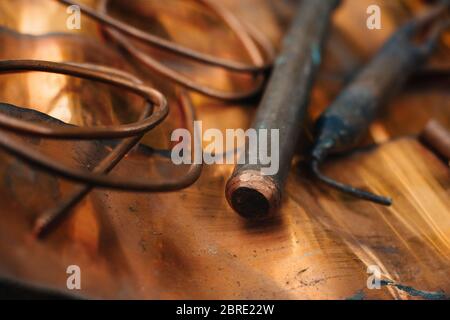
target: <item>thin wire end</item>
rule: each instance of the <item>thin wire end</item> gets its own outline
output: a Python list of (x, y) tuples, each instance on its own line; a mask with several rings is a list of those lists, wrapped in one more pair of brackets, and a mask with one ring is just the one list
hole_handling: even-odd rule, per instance
[(362, 199), (383, 205), (388, 206), (392, 205), (392, 200), (390, 197), (386, 197), (378, 195), (359, 189), (353, 187), (334, 180), (326, 176), (320, 171), (319, 166), (320, 162), (316, 159), (312, 159), (311, 166), (312, 171), (317, 178), (324, 183), (331, 187), (340, 191), (358, 198)]

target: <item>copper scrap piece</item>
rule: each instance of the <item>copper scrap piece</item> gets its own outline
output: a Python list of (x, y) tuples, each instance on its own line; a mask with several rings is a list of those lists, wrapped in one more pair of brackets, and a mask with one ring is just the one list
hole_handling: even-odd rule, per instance
[[(78, 188), (67, 198), (59, 202), (57, 206), (47, 211), (36, 220), (33, 232), (37, 237), (42, 237), (46, 235), (64, 219), (67, 217), (73, 207), (95, 187), (90, 184)], [(109, 173), (141, 139), (143, 135), (130, 138), (124, 140), (105, 158), (93, 169), (93, 173), (105, 174)], [(195, 182), (200, 176), (202, 165), (197, 164), (193, 164), (188, 172), (173, 183), (173, 189), (181, 189)], [(189, 128), (192, 133), (193, 129), (193, 124), (196, 118), (195, 111), (187, 95), (183, 91), (180, 95), (180, 104), (183, 110), (185, 118), (185, 127)], [(161, 189), (171, 188), (168, 182), (165, 186), (161, 185)], [(146, 109), (141, 117), (145, 117), (150, 110)]]
[[(261, 175), (255, 175), (254, 172), (262, 170), (265, 166), (258, 155), (254, 164), (250, 163), (237, 164), (225, 188), (228, 202), (236, 212), (247, 218), (270, 216), (279, 206), (283, 189), (297, 145), (300, 140), (301, 132), (309, 104), (310, 94), (321, 64), (322, 50), (327, 36), (333, 13), (341, 1), (327, 1), (306, 1), (297, 6), (295, 17), (289, 30), (284, 37), (282, 48), (277, 60), (272, 74), (252, 125), (253, 129), (279, 130), (280, 143), (276, 152), (279, 159), (279, 170), (275, 173), (270, 175), (270, 179), (261, 179)], [(243, 156), (250, 157), (251, 153), (247, 143)], [(249, 180), (256, 179), (256, 181), (246, 181), (241, 188), (237, 187), (244, 177)], [(273, 155), (273, 147), (269, 146), (268, 151)]]
[[(265, 64), (259, 48), (265, 49), (265, 54), (271, 61), (273, 53), (273, 48), (257, 30), (250, 26), (245, 26), (231, 13), (221, 6), (207, 0), (203, 0), (201, 3), (216, 13), (237, 35), (255, 64), (252, 66), (216, 58), (180, 46), (163, 39), (143, 33), (136, 29), (113, 19), (102, 13), (98, 14), (88, 8), (81, 5), (83, 11), (96, 20), (138, 39), (188, 58), (236, 72), (250, 73), (256, 76), (257, 85), (249, 91), (236, 93), (222, 92), (199, 85), (173, 70), (167, 68), (157, 61), (142, 53), (129, 42), (125, 37), (113, 30), (109, 30), (110, 35), (127, 48), (131, 48), (130, 53), (155, 70), (178, 83), (203, 94), (224, 100), (239, 100), (256, 95), (262, 88), (265, 78), (264, 72), (270, 68), (270, 64)], [(56, 217), (62, 216), (64, 211), (75, 204), (95, 186), (99, 186), (139, 191), (157, 191), (179, 189), (192, 183), (199, 177), (201, 165), (193, 165), (185, 176), (179, 180), (152, 184), (142, 181), (131, 182), (118, 179), (108, 179), (101, 174), (97, 175), (89, 175), (66, 168), (56, 162), (25, 147), (17, 149), (6, 141), (0, 141), (6, 149), (26, 161), (71, 180), (91, 184), (85, 187), (63, 204), (46, 214), (38, 220), (35, 230), (40, 235), (49, 225), (53, 225)], [(78, 129), (73, 129), (78, 135), (73, 132), (46, 132), (33, 125), (18, 122), (12, 123), (16, 120), (6, 119), (3, 124), (9, 129), (23, 133), (33, 133), (47, 137), (58, 138), (120, 138), (144, 133), (144, 127), (122, 126), (124, 130), (120, 133), (119, 128), (110, 131), (104, 130), (93, 135), (91, 131), (83, 135)], [(123, 157), (142, 137), (142, 135), (123, 141), (96, 169), (93, 173), (104, 173), (112, 169)], [(47, 71), (48, 66), (38, 66), (39, 62), (28, 61), (28, 67), (34, 70)], [(100, 1), (101, 11), (106, 11), (107, 1)], [(95, 70), (108, 72), (105, 68), (88, 65)], [(137, 125), (146, 122), (144, 113)], [(5, 70), (11, 67), (11, 63), (6, 62)], [(70, 1), (59, 1), (66, 4), (75, 5)], [(139, 80), (132, 79), (135, 84), (141, 84)], [(112, 75), (123, 76), (116, 72), (112, 71)], [(149, 114), (151, 110), (147, 107), (145, 113)], [(67, 73), (64, 69), (61, 73)], [(130, 85), (125, 88), (131, 89)], [(135, 92), (140, 94), (139, 89)]]

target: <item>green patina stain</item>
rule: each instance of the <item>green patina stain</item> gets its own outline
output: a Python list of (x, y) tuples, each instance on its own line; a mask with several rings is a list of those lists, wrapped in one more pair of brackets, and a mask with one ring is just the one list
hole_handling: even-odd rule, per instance
[(319, 45), (318, 44), (313, 44), (311, 54), (313, 62), (315, 65), (320, 65), (321, 61), (321, 49)]
[(384, 286), (392, 286), (412, 296), (419, 297), (421, 297), (428, 300), (438, 300), (449, 299), (449, 297), (447, 297), (443, 291), (433, 292), (419, 290), (412, 287), (400, 284), (398, 284), (388, 280), (381, 280), (381, 285)]
[(359, 291), (354, 294), (354, 295), (347, 298), (346, 300), (364, 300), (365, 296), (365, 292), (364, 294), (363, 290), (359, 290)]

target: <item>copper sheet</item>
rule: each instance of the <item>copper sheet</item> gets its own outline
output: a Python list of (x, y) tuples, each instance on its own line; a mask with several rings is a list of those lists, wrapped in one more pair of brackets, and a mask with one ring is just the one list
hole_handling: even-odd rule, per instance
[[(450, 181), (448, 166), (412, 137), (399, 139), (334, 160), (325, 169), (326, 173), (344, 181), (392, 195), (396, 203), (389, 209), (340, 195), (315, 183), (308, 176), (297, 174), (300, 156), (293, 165), (279, 218), (269, 223), (249, 223), (238, 216), (228, 207), (223, 193), (225, 182), (233, 166), (218, 165), (206, 167), (200, 179), (194, 186), (179, 192), (155, 194), (135, 194), (97, 190), (78, 206), (74, 215), (46, 241), (38, 242), (30, 236), (33, 218), (70, 190), (70, 184), (29, 167), (2, 152), (0, 164), (0, 275), (90, 298), (237, 298), (312, 299), (421, 299), (450, 296), (450, 205), (449, 201)], [(82, 83), (66, 77), (31, 73), (17, 76), (1, 76), (0, 100), (38, 109), (68, 122), (80, 124), (119, 122), (136, 113), (118, 115), (114, 106), (125, 99), (107, 87)], [(2, 31), (0, 41), (10, 43), (1, 46), (0, 57), (22, 57), (85, 61), (110, 64), (133, 71), (170, 93), (174, 88), (141, 70), (121, 56), (114, 47), (102, 44), (96, 24), (87, 23), (83, 33), (91, 40), (81, 40), (72, 36), (18, 37)], [(372, 131), (368, 140), (383, 141), (420, 132), (422, 124), (433, 116), (449, 127), (448, 91), (434, 90), (406, 92), (395, 99), (387, 113)], [(60, 25), (66, 12), (50, 1), (10, 0), (0, 2), (1, 23), (19, 31), (37, 35), (62, 30)], [(386, 28), (361, 36), (360, 24), (365, 20), (344, 17), (364, 17), (359, 8), (377, 2), (388, 12), (387, 1), (347, 1), (336, 16), (337, 37), (348, 39), (348, 49), (363, 61), (380, 46), (401, 19), (393, 14), (386, 17)], [(195, 95), (194, 100), (204, 126), (222, 129), (248, 127), (253, 110), (247, 105), (227, 105)], [(285, 8), (264, 0), (235, 1), (227, 0), (226, 4), (270, 35), (276, 45), (281, 37)], [(330, 46), (322, 78), (314, 90), (311, 113), (313, 117), (331, 101), (343, 83), (342, 74), (350, 74), (356, 64), (346, 64), (336, 67), (339, 56)], [(125, 176), (141, 172), (150, 175), (166, 168), (164, 159), (150, 157), (138, 150), (121, 163), (114, 174)], [(168, 147), (169, 133), (180, 123), (175, 107), (167, 123), (145, 139), (146, 144), (159, 148)], [(380, 266), (384, 278), (405, 286), (385, 285), (379, 290), (367, 290), (367, 266), (373, 264)], [(82, 290), (75, 292), (66, 290), (66, 267), (72, 264), (80, 265), (82, 272)], [(56, 143), (41, 142), (45, 151), (74, 166), (85, 160), (60, 154)], [(218, 71), (212, 74), (196, 68), (192, 69), (218, 85), (233, 86), (226, 73)], [(75, 152), (94, 148), (91, 142), (66, 143)], [(66, 111), (57, 113), (59, 98), (66, 102), (64, 109), (77, 116), (65, 118)], [(33, 26), (26, 25), (26, 16), (36, 10), (41, 14), (33, 14)], [(75, 96), (66, 86), (73, 82), (78, 89)], [(104, 146), (98, 150), (98, 158), (106, 151)], [(125, 101), (133, 102), (135, 98), (126, 96)]]

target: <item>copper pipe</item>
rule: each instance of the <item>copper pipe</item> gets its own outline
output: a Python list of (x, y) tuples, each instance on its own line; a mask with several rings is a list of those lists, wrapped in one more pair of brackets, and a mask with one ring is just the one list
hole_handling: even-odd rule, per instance
[[(313, 82), (318, 71), (322, 56), (322, 46), (326, 37), (332, 13), (339, 3), (339, 0), (304, 0), (300, 4), (290, 30), (284, 39), (282, 52), (276, 61), (272, 75), (252, 126), (256, 129), (279, 130), (279, 150), (269, 147), (269, 154), (279, 153), (279, 168), (278, 173), (271, 175), (263, 175), (260, 170), (265, 166), (260, 164), (258, 153), (256, 164), (249, 164), (237, 165), (232, 176), (228, 181), (226, 188), (226, 196), (229, 203), (241, 216), (248, 218), (260, 218), (265, 217), (276, 211), (280, 205), (282, 189), (285, 182), (304, 121)], [(246, 142), (245, 159), (249, 158), (249, 147)]]

